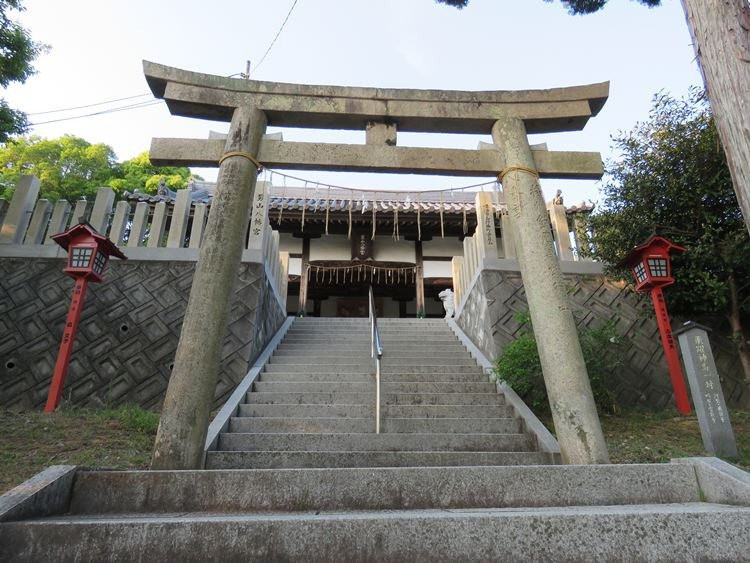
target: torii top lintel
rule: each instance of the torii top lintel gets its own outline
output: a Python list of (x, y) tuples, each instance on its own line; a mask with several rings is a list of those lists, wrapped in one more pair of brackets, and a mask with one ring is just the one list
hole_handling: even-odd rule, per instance
[(188, 71), (144, 61), (144, 73), (154, 95), (165, 100), (172, 114), (213, 120), (230, 121), (234, 108), (244, 105), (252, 105), (265, 112), (269, 125), (279, 126), (346, 129), (363, 129), (367, 121), (393, 122), (400, 131), (488, 134), (496, 120), (505, 116), (523, 119), (528, 133), (542, 133), (581, 130), (590, 117), (598, 113), (608, 97), (609, 82), (586, 85), (539, 90), (499, 91), (457, 91), (371, 88), (291, 84), (230, 78)]

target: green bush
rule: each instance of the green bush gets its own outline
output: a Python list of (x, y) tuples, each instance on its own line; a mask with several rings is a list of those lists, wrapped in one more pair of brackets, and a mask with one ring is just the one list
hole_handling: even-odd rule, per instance
[[(529, 314), (516, 314), (516, 318), (522, 325), (522, 333), (517, 339), (507, 346), (501, 355), (496, 358), (493, 374), (496, 381), (508, 384), (526, 403), (536, 413), (550, 413), (549, 404), (536, 342), (533, 334)], [(612, 374), (621, 365), (623, 343), (614, 330), (614, 323), (610, 322), (598, 328), (578, 327), (578, 334), (595, 401), (599, 411), (613, 413), (618, 410), (614, 394), (611, 389)]]

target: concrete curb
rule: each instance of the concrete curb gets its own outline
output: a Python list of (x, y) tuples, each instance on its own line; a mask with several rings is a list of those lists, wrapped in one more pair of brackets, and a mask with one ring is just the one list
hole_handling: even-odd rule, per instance
[[(514, 407), (517, 415), (523, 419), (527, 430), (536, 437), (540, 451), (552, 454), (556, 460), (559, 460), (560, 452), (560, 446), (555, 438), (514, 391), (506, 383), (497, 383), (497, 390), (505, 395), (507, 404)], [(461, 329), (453, 319), (447, 317), (445, 321), (460, 341), (464, 344), (471, 355), (484, 370), (488, 377), (494, 366)]]

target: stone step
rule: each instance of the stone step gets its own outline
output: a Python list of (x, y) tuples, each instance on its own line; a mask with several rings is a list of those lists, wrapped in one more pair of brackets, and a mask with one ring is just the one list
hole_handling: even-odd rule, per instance
[(341, 452), (273, 451), (208, 451), (206, 455), (206, 469), (248, 469), (321, 468), (370, 467), (432, 467), (449, 466), (528, 465), (551, 464), (553, 460), (549, 454), (538, 452), (428, 452), (354, 451)]
[(220, 436), (218, 450), (225, 451), (325, 451), (329, 452), (348, 451), (452, 451), (468, 452), (481, 451), (487, 452), (532, 451), (534, 444), (531, 438), (523, 434), (488, 434), (474, 433), (466, 434), (450, 433), (446, 434), (432, 433), (384, 433), (376, 434), (371, 433), (225, 433)]
[[(293, 372), (265, 372), (260, 375), (260, 381), (285, 381), (290, 382), (294, 381), (307, 382), (321, 381), (344, 382), (374, 382), (374, 373), (330, 374), (322, 373), (312, 374)], [(488, 377), (483, 374), (433, 374), (429, 373), (415, 374), (392, 374), (381, 374), (381, 382), (427, 382), (446, 383), (450, 382), (465, 383), (483, 383), (488, 381)]]
[[(369, 324), (365, 326), (319, 327), (298, 327), (292, 326), (286, 334), (311, 335), (336, 335), (355, 334), (368, 337), (370, 336), (371, 328)], [(431, 334), (447, 336), (454, 336), (454, 334), (448, 326), (416, 326), (412, 327), (382, 326), (378, 325), (378, 330), (382, 335), (387, 334)]]
[[(291, 382), (257, 381), (254, 385), (254, 391), (261, 392), (329, 393), (333, 392), (360, 393), (375, 393), (375, 377), (370, 376), (370, 382), (341, 382), (331, 381), (309, 382)], [(496, 393), (496, 386), (491, 383), (473, 383), (451, 382), (442, 383), (432, 382), (421, 383), (417, 382), (388, 382), (381, 382), (381, 393)]]
[[(271, 361), (294, 358), (303, 359), (311, 363), (325, 363), (333, 357), (358, 360), (363, 358), (370, 359), (370, 348), (362, 349), (354, 349), (338, 348), (326, 350), (316, 348), (296, 348), (279, 347), (273, 355)], [(443, 359), (458, 358), (474, 361), (464, 348), (447, 348), (439, 347), (420, 347), (395, 349), (389, 348), (385, 350), (384, 359), (397, 359), (401, 361), (408, 361), (412, 358), (439, 358)]]
[(750, 508), (700, 503), (618, 505), (614, 506), (468, 509), (452, 511), (440, 509), (383, 511), (363, 511), (352, 513), (306, 511), (293, 513), (208, 514), (200, 513), (79, 516), (66, 516), (2, 524), (4, 539), (0, 548), (0, 559), (7, 561), (210, 561), (220, 559), (263, 561), (456, 561), (563, 560), (574, 561), (624, 560), (741, 561), (750, 553)]
[[(354, 348), (348, 348), (335, 344), (311, 347), (307, 345), (302, 345), (282, 343), (277, 349), (275, 354), (308, 354), (315, 353), (319, 355), (335, 353), (365, 354), (369, 354), (371, 349), (369, 343), (360, 347)], [(414, 354), (419, 355), (428, 355), (432, 353), (441, 351), (451, 353), (460, 352), (466, 352), (466, 348), (461, 343), (449, 343), (437, 345), (431, 343), (419, 342), (406, 345), (407, 344), (392, 345), (388, 347), (388, 354), (410, 355)]]
[[(287, 433), (292, 432), (329, 433), (371, 433), (375, 431), (374, 417), (360, 418), (337, 418), (243, 417), (234, 417), (230, 419), (229, 432)], [(522, 432), (522, 423), (518, 418), (500, 418), (381, 418), (381, 432), (386, 433), (497, 433), (506, 434)]]
[[(246, 403), (273, 404), (348, 404), (367, 404), (374, 400), (374, 392), (369, 393), (325, 392), (249, 392), (246, 396)], [(381, 393), (381, 405), (504, 405), (504, 396), (496, 393)]]
[(532, 451), (534, 444), (530, 437), (523, 434), (477, 434), (397, 433), (382, 433), (378, 434), (348, 433), (224, 433), (219, 435), (218, 451), (310, 451), (337, 452), (360, 451), (388, 451), (392, 452), (413, 451), (506, 452), (515, 451)]
[(118, 513), (155, 513), (285, 511), (436, 509), (505, 508), (679, 503), (700, 501), (700, 495), (692, 467), (685, 464), (563, 466), (559, 465), (517, 467), (513, 466), (394, 468), (292, 469), (281, 471), (253, 470), (197, 471), (77, 471), (69, 508), (70, 515)]
[[(238, 414), (242, 417), (275, 417), (306, 418), (311, 417), (334, 418), (374, 418), (374, 397), (371, 402), (356, 404), (266, 404), (256, 403), (239, 405)], [(382, 405), (381, 410), (381, 422), (386, 425), (389, 418), (400, 419), (418, 419), (427, 418), (431, 419), (480, 418), (506, 418), (514, 416), (514, 409), (508, 405)]]
[[(319, 325), (310, 324), (308, 325), (299, 325), (295, 323), (289, 328), (289, 332), (311, 333), (318, 332), (341, 333), (347, 330), (366, 331), (371, 331), (371, 324), (369, 322), (357, 324), (341, 324)], [(406, 324), (384, 323), (378, 322), (378, 330), (382, 332), (421, 332), (452, 333), (451, 329), (445, 323), (435, 324)]]
[[(329, 335), (313, 336), (287, 335), (280, 346), (294, 345), (298, 347), (303, 346), (317, 346), (328, 349), (369, 349), (371, 342), (369, 335), (365, 338), (349, 334), (341, 337), (334, 337)], [(459, 341), (454, 338), (432, 337), (426, 336), (422, 339), (416, 332), (409, 335), (400, 336), (386, 335), (381, 335), (381, 343), (385, 346), (402, 348), (413, 345), (440, 347), (444, 345), (460, 345)]]
[[(353, 373), (375, 373), (374, 361), (366, 364), (333, 364), (329, 365), (285, 364), (266, 364), (264, 371), (268, 373), (297, 371), (301, 373), (339, 373), (344, 374)], [(428, 373), (432, 374), (455, 373), (484, 374), (483, 370), (478, 365), (445, 365), (441, 364), (421, 365), (410, 365), (381, 365), (381, 373)]]
[[(368, 355), (361, 354), (357, 356), (349, 356), (329, 355), (325, 357), (297, 355), (282, 356), (274, 355), (269, 361), (269, 365), (310, 366), (317, 366), (326, 367), (343, 365), (360, 367), (368, 367), (372, 365), (374, 360)], [(381, 365), (409, 367), (407, 366), (417, 366), (422, 367), (426, 365), (455, 366), (467, 366), (478, 367), (475, 361), (467, 353), (460, 355), (455, 354), (444, 357), (422, 356), (403, 358), (405, 357), (394, 357), (385, 352), (381, 361)]]

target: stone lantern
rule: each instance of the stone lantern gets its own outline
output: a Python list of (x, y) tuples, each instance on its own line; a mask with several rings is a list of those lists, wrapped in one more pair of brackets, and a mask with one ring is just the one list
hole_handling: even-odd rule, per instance
[(73, 346), (89, 280), (99, 284), (103, 279), (103, 274), (110, 256), (122, 259), (127, 258), (108, 238), (100, 234), (87, 223), (82, 222), (61, 233), (50, 237), (68, 253), (67, 263), (63, 272), (75, 279), (72, 298), (63, 333), (61, 344), (53, 373), (50, 389), (44, 411), (53, 412), (59, 404)]
[(691, 410), (683, 373), (678, 355), (664, 298), (662, 288), (675, 283), (671, 273), (670, 253), (683, 252), (687, 249), (674, 244), (661, 236), (652, 236), (647, 242), (635, 247), (618, 265), (630, 268), (635, 278), (635, 291), (642, 293), (649, 292), (653, 303), (665, 355), (674, 392), (677, 409), (680, 413), (685, 415), (690, 414)]

